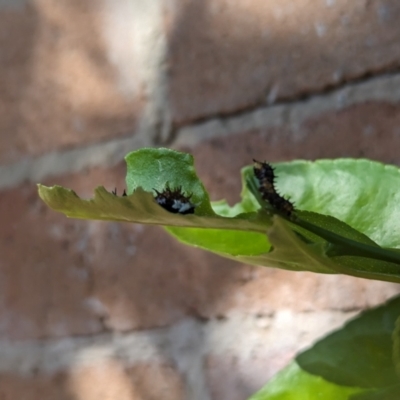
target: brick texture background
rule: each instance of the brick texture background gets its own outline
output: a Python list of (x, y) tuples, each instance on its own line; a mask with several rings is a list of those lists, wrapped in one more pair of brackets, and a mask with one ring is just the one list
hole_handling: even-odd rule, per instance
[(124, 188), (125, 168), (121, 160), (124, 154), (142, 146), (166, 146), (187, 151), (195, 155), (196, 169), (214, 200), (225, 198), (232, 204), (239, 199), (240, 186), (239, 169), (256, 158), (272, 161), (342, 157), (364, 157), (399, 165), (400, 125), (400, 4), (394, 0), (271, 0), (168, 0), (0, 0), (0, 399), (53, 400), (158, 400), (243, 400), (258, 389), (304, 347), (365, 308), (373, 306), (400, 292), (398, 285), (343, 276), (325, 276), (246, 266), (179, 244), (158, 227), (67, 219), (46, 207), (37, 196), (36, 183), (64, 185), (89, 198), (96, 186)]

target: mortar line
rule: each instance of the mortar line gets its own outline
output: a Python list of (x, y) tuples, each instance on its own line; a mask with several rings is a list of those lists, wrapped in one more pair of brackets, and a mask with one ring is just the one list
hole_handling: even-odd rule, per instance
[(359, 82), (351, 82), (343, 86), (321, 93), (316, 93), (301, 99), (282, 102), (278, 102), (272, 105), (259, 105), (253, 108), (249, 108), (242, 112), (219, 115), (174, 129), (174, 135), (169, 144), (173, 148), (185, 147), (192, 148), (201, 142), (212, 138), (225, 136), (257, 129), (285, 126), (291, 128), (296, 127), (308, 118), (314, 117), (330, 111), (338, 111), (354, 105), (370, 101), (380, 101), (395, 104), (400, 103), (400, 73), (390, 73)]
[(271, 101), (266, 98), (255, 100), (250, 105), (244, 106), (232, 111), (211, 113), (205, 116), (196, 117), (185, 120), (181, 123), (176, 124), (176, 129), (179, 129), (185, 126), (202, 124), (208, 120), (217, 118), (222, 119), (231, 117), (253, 111), (255, 109), (281, 105), (287, 105), (305, 102), (311, 98), (328, 95), (344, 88), (351, 87), (364, 84), (370, 81), (384, 77), (393, 77), (400, 74), (400, 66), (396, 66), (382, 69), (381, 72), (369, 71), (359, 76), (323, 86), (309, 91), (299, 91), (298, 93), (280, 98), (276, 100)]
[(28, 157), (15, 163), (6, 165), (0, 165), (0, 190), (14, 187), (27, 182), (39, 183), (50, 177), (79, 172), (86, 168), (103, 166), (106, 167), (112, 167), (122, 161), (124, 157), (128, 152), (144, 147), (151, 146), (151, 139), (145, 135), (136, 135), (127, 137), (75, 148), (67, 150), (53, 151), (37, 157)]
[[(127, 365), (132, 365), (145, 362), (164, 363), (172, 362), (182, 375), (187, 374), (186, 378), (191, 387), (196, 380), (195, 375), (202, 373), (203, 358), (209, 353), (224, 354), (236, 348), (236, 335), (243, 336), (243, 326), (261, 334), (261, 340), (265, 332), (263, 325), (257, 325), (258, 319), (257, 314), (250, 314), (236, 311), (224, 320), (212, 319), (206, 322), (187, 317), (166, 327), (126, 332), (114, 332), (70, 337), (26, 340), (0, 340), (0, 373), (11, 372), (22, 375), (29, 375), (36, 371), (50, 374), (76, 366), (91, 365), (96, 362), (113, 358), (120, 360)], [(316, 310), (315, 315), (325, 316), (325, 320), (329, 322), (333, 318), (337, 321), (336, 326), (340, 326), (346, 321), (356, 315), (358, 311), (336, 310)], [(296, 319), (311, 318), (305, 310), (292, 313), (296, 324)], [(276, 314), (264, 317), (270, 321), (266, 326), (275, 326), (275, 321), (280, 321), (282, 317)], [(225, 337), (227, 332), (232, 332), (231, 336)], [(280, 311), (282, 315), (288, 312), (284, 310)], [(316, 337), (321, 336), (317, 330)]]

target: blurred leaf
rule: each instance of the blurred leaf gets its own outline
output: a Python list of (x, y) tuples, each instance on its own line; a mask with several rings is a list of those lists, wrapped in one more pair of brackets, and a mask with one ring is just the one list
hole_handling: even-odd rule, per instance
[[(299, 354), (292, 363), (281, 371), (256, 394), (248, 400), (309, 400), (318, 399), (379, 400), (393, 400), (400, 399), (400, 382), (396, 374), (395, 366), (392, 360), (392, 342), (396, 350), (398, 335), (398, 323), (400, 312), (400, 296), (377, 308), (362, 313), (335, 332), (320, 340), (309, 349)], [(393, 333), (396, 324), (396, 331)]]
[(366, 311), (337, 331), (316, 343), (313, 347), (297, 356), (296, 360), (300, 367), (309, 373), (320, 376), (326, 380), (341, 385), (375, 389), (395, 385), (398, 381), (392, 355), (392, 333), (395, 327), (396, 320), (400, 314), (400, 296), (383, 305), (374, 309)]
[(400, 399), (400, 384), (377, 390), (369, 391), (364, 393), (356, 394), (350, 397), (350, 400), (396, 400)]
[(271, 380), (265, 387), (247, 400), (349, 400), (351, 395), (358, 393), (363, 390), (358, 388), (341, 386), (325, 381), (323, 378), (309, 374), (301, 369), (296, 362), (293, 362), (277, 374)]
[(395, 370), (400, 381), (400, 316), (396, 319), (395, 328), (392, 335), (393, 345), (393, 361), (395, 366)]

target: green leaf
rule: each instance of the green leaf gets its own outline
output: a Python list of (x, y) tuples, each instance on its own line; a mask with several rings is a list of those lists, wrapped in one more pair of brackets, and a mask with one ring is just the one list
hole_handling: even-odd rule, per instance
[[(125, 197), (114, 196), (101, 187), (96, 189), (94, 198), (90, 200), (80, 199), (73, 191), (57, 186), (50, 188), (39, 185), (39, 195), (52, 208), (70, 217), (122, 221), (162, 225), (181, 242), (202, 248), (226, 257), (256, 265), (272, 266), (296, 271), (305, 270), (323, 273), (342, 273), (366, 278), (400, 282), (400, 251), (380, 247), (397, 246), (399, 242), (400, 223), (396, 216), (400, 214), (400, 175), (397, 168), (365, 160), (322, 160), (314, 162), (298, 161), (276, 165), (278, 191), (290, 196), (297, 209), (290, 221), (278, 216), (276, 212), (260, 198), (252, 168), (248, 167), (243, 170), (242, 201), (231, 208), (225, 201), (210, 203), (208, 194), (194, 171), (192, 155), (165, 149), (141, 149), (127, 155), (127, 186), (129, 195)], [(170, 213), (157, 204), (154, 198), (155, 192), (164, 190), (168, 186), (172, 188), (182, 187), (183, 192), (191, 196), (190, 200), (195, 206), (195, 215), (183, 215)]]
[(367, 311), (348, 323), (344, 327), (321, 340), (308, 350), (297, 356), (296, 360), (300, 367), (309, 373), (320, 376), (326, 380), (340, 385), (374, 389), (395, 385), (398, 381), (392, 355), (392, 333), (395, 327), (396, 320), (400, 314), (400, 297), (397, 297), (384, 305)]
[(350, 400), (396, 400), (400, 399), (400, 384), (381, 389), (377, 390), (369, 391), (364, 393), (356, 394), (350, 397)]
[[(322, 249), (320, 258), (318, 254), (301, 241), (288, 226), (288, 223), (278, 216), (274, 216), (270, 227), (264, 235), (255, 234), (250, 236), (247, 232), (240, 233), (233, 231), (213, 231), (210, 236), (208, 230), (196, 229), (168, 228), (168, 231), (178, 238), (181, 242), (212, 251), (220, 255), (242, 262), (255, 265), (259, 265), (272, 266), (285, 269), (297, 271), (304, 269), (305, 264), (309, 271), (324, 273), (334, 273), (328, 258), (324, 258)], [(274, 244), (272, 249), (270, 243)], [(325, 262), (328, 266), (323, 266)], [(269, 241), (265, 240), (268, 236)]]
[(342, 273), (364, 278), (396, 282), (400, 282), (399, 271), (400, 265), (380, 260), (353, 256), (339, 256), (331, 257), (327, 256), (329, 249), (329, 243), (320, 238), (316, 240), (314, 235), (308, 232), (308, 237), (313, 237), (315, 241), (308, 242), (299, 236), (300, 228), (278, 216), (273, 216), (271, 225), (266, 232), (271, 245), (267, 246), (268, 241), (264, 243), (262, 238), (248, 236), (244, 233), (215, 231), (208, 235), (208, 231), (201, 229), (168, 228), (168, 231), (184, 243), (212, 251), (222, 256), (253, 265), (262, 265), (296, 271), (305, 270), (320, 273)]
[[(332, 216), (319, 214), (309, 211), (297, 211), (295, 219), (290, 224), (290, 229), (295, 232), (301, 240), (293, 238), (280, 242), (290, 233), (286, 230), (286, 235), (279, 234), (279, 240), (273, 240), (272, 235), (278, 231), (282, 231), (282, 227), (277, 227), (275, 222), (269, 229), (267, 235), (275, 250), (274, 254), (267, 252), (262, 253), (262, 247), (255, 249), (253, 245), (253, 240), (246, 241), (245, 234), (236, 241), (233, 236), (230, 242), (221, 243), (207, 238), (207, 231), (199, 229), (188, 234), (185, 229), (173, 228), (168, 231), (184, 243), (200, 247), (214, 252), (223, 256), (256, 265), (273, 266), (293, 270), (305, 270), (329, 273), (339, 272), (365, 278), (399, 282), (400, 262), (400, 254), (389, 250), (382, 249), (366, 235)], [(258, 203), (249, 191), (243, 190), (242, 195), (243, 201), (234, 207), (238, 209), (242, 203), (247, 205), (246, 211), (256, 210)], [(248, 167), (243, 170), (243, 181), (254, 181), (254, 176), (252, 168)], [(230, 244), (233, 249), (239, 241), (243, 247), (245, 242), (251, 251), (246, 252), (241, 249), (235, 252), (229, 251)], [(293, 192), (291, 196), (296, 203), (301, 203), (302, 197)], [(276, 165), (277, 175), (281, 178), (281, 167), (287, 164)], [(315, 165), (311, 163), (300, 162), (301, 167)], [(371, 163), (380, 169), (381, 163)], [(360, 161), (351, 160), (356, 164)], [(363, 165), (366, 160), (360, 160)], [(337, 168), (337, 163), (331, 162)], [(295, 175), (295, 168), (291, 172)], [(302, 173), (306, 174), (304, 167)], [(229, 213), (225, 210), (225, 216)], [(320, 162), (324, 164), (325, 160)], [(296, 162), (290, 163), (296, 165)]]
[(302, 370), (295, 361), (277, 374), (271, 380), (265, 387), (247, 400), (349, 400), (350, 396), (363, 390), (362, 389), (351, 387), (340, 386), (326, 381), (321, 377), (312, 375)]
[(193, 158), (191, 155), (163, 148), (157, 149), (145, 148), (137, 151), (129, 153), (125, 158), (127, 165), (127, 174), (126, 179), (127, 189), (129, 194), (133, 192), (140, 187), (147, 192), (153, 193), (155, 189), (161, 192), (167, 185), (173, 188), (182, 186), (185, 192), (191, 195), (191, 202), (196, 204), (196, 215), (211, 216), (215, 215), (211, 206), (208, 194), (195, 172), (193, 164)]
[[(94, 198), (87, 200), (79, 198), (74, 191), (58, 186), (48, 187), (38, 184), (39, 196), (54, 210), (59, 211), (72, 218), (94, 219), (101, 220), (119, 221), (170, 226), (215, 228), (240, 230), (264, 234), (266, 228), (270, 223), (270, 218), (264, 213), (250, 213), (238, 215), (234, 217), (225, 217), (217, 215), (212, 209), (208, 195), (194, 171), (192, 156), (182, 153), (166, 149), (142, 149), (133, 153), (128, 154), (126, 158), (128, 167), (127, 184), (129, 196), (119, 197), (108, 192), (102, 187), (96, 188)], [(194, 215), (184, 215), (171, 213), (163, 209), (154, 199), (155, 190), (162, 191), (168, 184), (172, 189), (181, 186), (186, 194), (191, 194), (191, 200), (196, 206)]]
[(395, 366), (395, 370), (400, 380), (400, 316), (396, 319), (395, 328), (392, 335), (393, 345), (393, 361)]
[(249, 262), (258, 266), (258, 256), (269, 252), (271, 246), (265, 233), (261, 233), (242, 231), (214, 229), (207, 229), (193, 228), (185, 229), (172, 227), (168, 227), (167, 231), (174, 235), (183, 243), (208, 250), (226, 257), (235, 259), (239, 262), (241, 257), (249, 257)]
[(278, 190), (290, 198), (300, 210), (312, 211), (321, 214), (333, 216), (365, 235), (382, 247), (400, 248), (400, 168), (364, 159), (336, 159), (338, 160), (298, 161), (276, 164), (277, 184)]

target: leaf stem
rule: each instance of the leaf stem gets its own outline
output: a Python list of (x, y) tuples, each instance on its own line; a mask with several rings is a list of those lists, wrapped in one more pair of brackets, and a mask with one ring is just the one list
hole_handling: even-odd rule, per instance
[(334, 255), (350, 255), (361, 256), (400, 264), (400, 253), (376, 246), (372, 246), (347, 238), (325, 229), (303, 220), (298, 217), (291, 219), (291, 222), (304, 228), (314, 233), (333, 244), (329, 250), (330, 254), (335, 253)]

